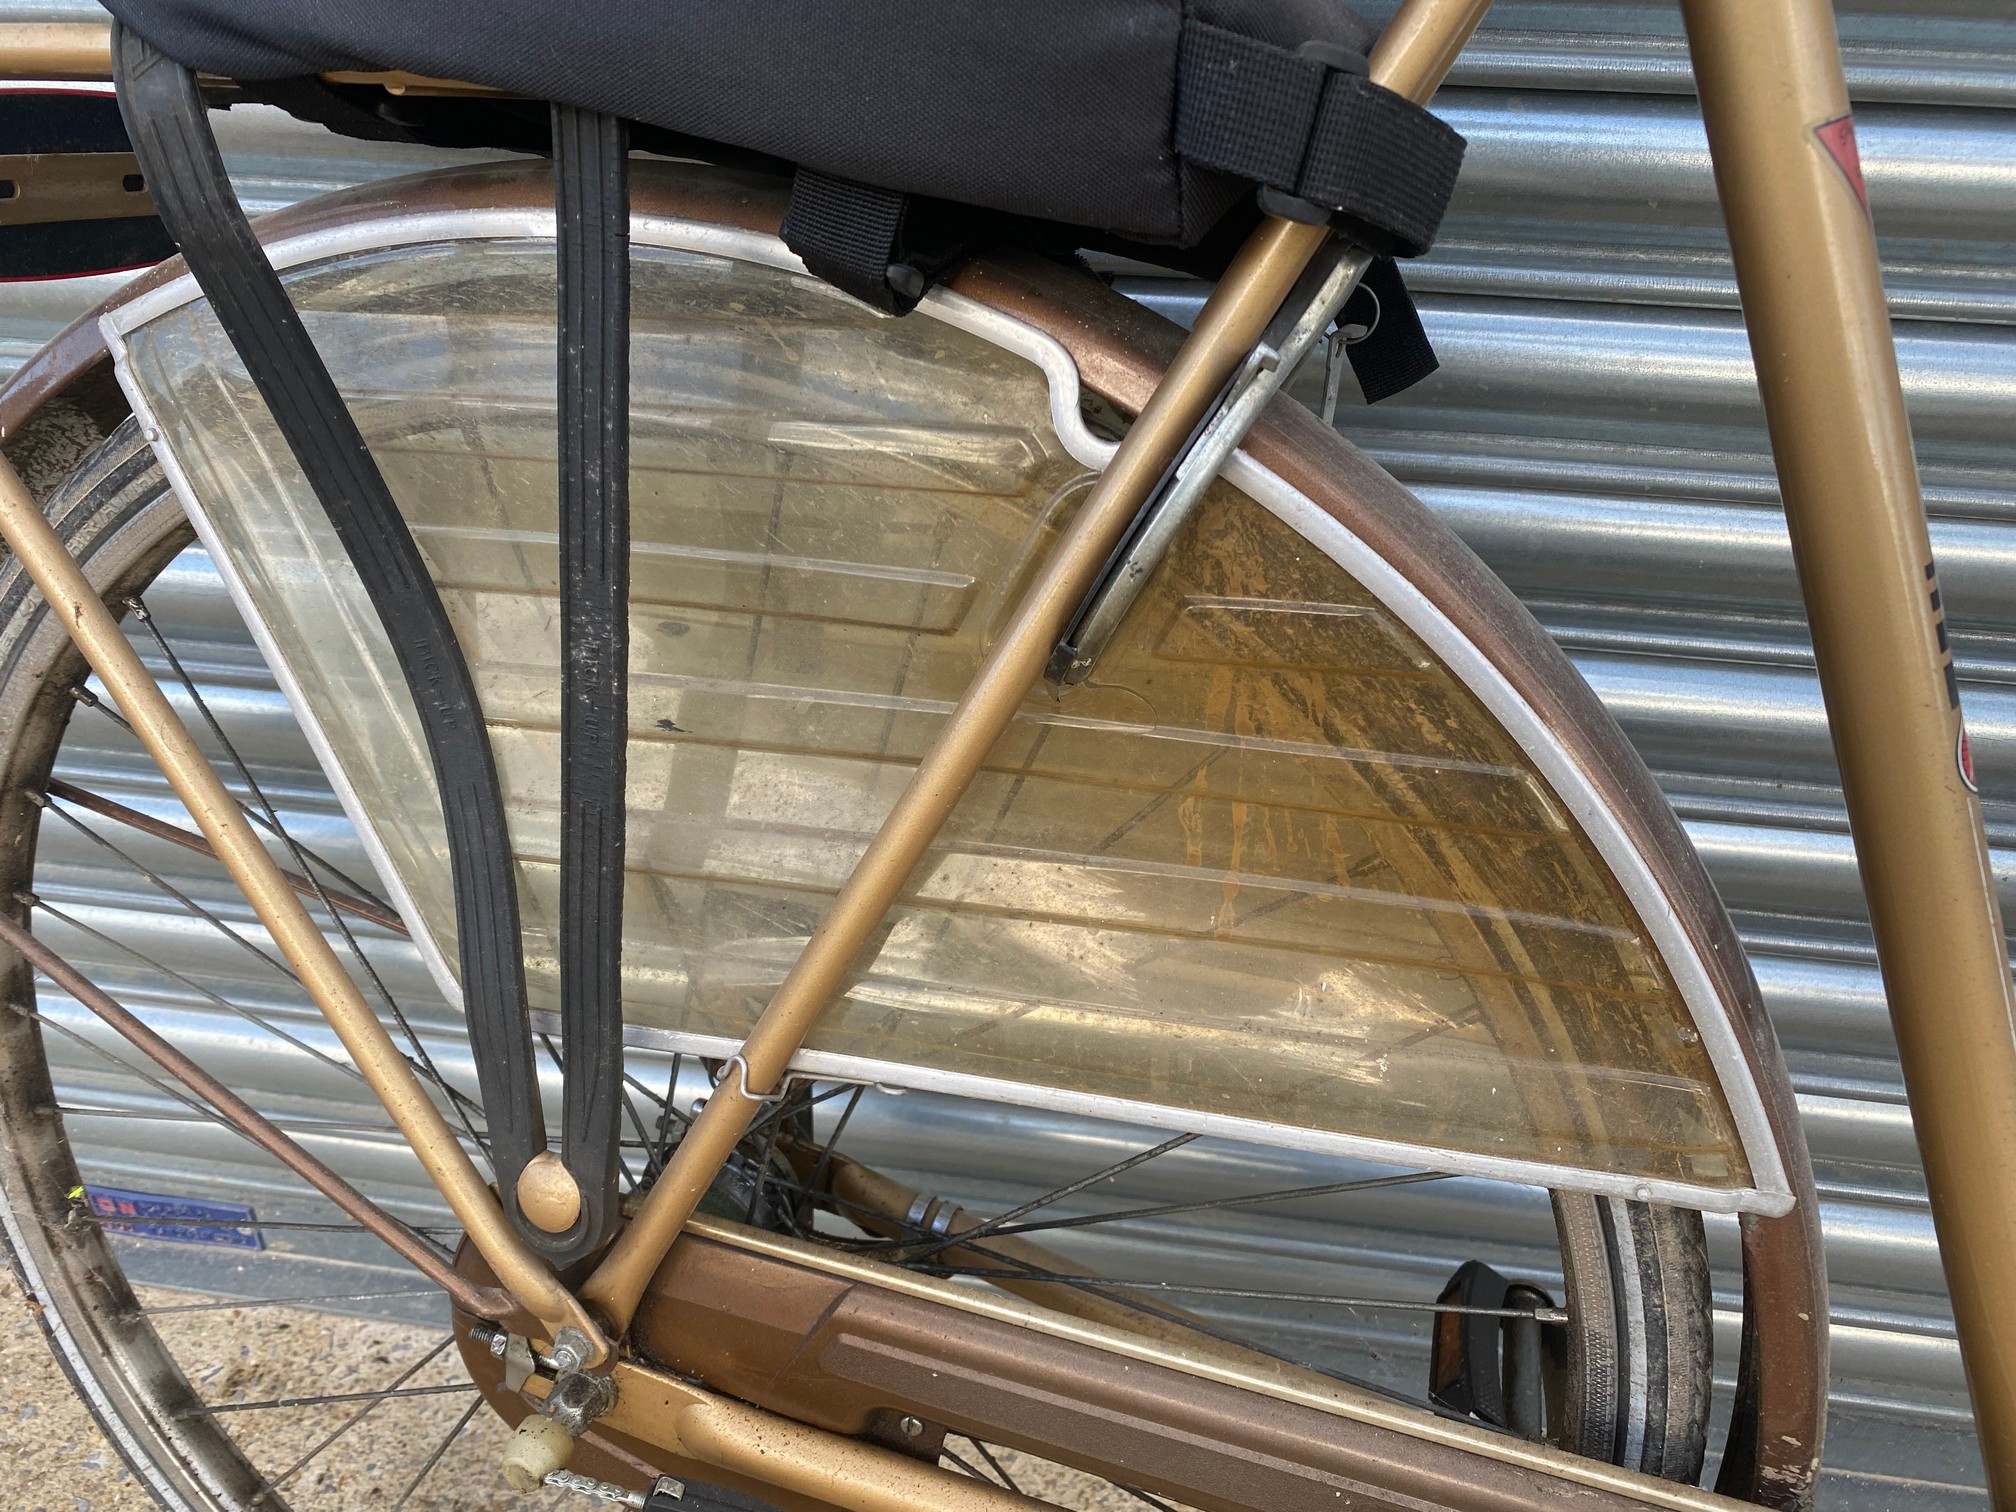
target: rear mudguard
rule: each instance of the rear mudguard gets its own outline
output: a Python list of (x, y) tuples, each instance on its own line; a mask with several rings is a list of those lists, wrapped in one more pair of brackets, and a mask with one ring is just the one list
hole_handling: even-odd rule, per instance
[[(1742, 1213), (1745, 1309), (1736, 1413), (1717, 1489), (1773, 1507), (1809, 1502), (1818, 1467), (1827, 1381), (1826, 1298), (1816, 1193), (1782, 1056), (1736, 933), (1677, 818), (1643, 762), (1566, 657), (1494, 574), (1415, 497), (1349, 442), (1297, 405), (1279, 400), (1248, 439), (1245, 453), (1355, 537), (1408, 593), (1457, 632), (1489, 676), (1522, 704), (1600, 807), (1602, 822), (1629, 847), (1706, 979), (1763, 1126), (1746, 1131), (1746, 1147), (1769, 1157), (1789, 1211)], [(1140, 410), (1182, 332), (1076, 269), (1010, 253), (971, 260), (949, 283), (950, 290), (1043, 332), (1069, 354), (1083, 386), (1126, 414)], [(177, 259), (143, 275), (53, 340), (0, 393), (0, 443), (33, 485), (60, 477), (85, 445), (114, 428), (128, 411), (113, 378), (100, 316), (182, 275)], [(542, 164), (473, 167), (374, 184), (299, 205), (264, 219), (257, 229), (269, 246), (342, 230), (352, 246), (376, 226), (392, 244), (415, 218), (551, 211), (550, 180)], [(634, 212), (774, 236), (786, 198), (782, 181), (684, 167), (639, 173), (632, 191)]]

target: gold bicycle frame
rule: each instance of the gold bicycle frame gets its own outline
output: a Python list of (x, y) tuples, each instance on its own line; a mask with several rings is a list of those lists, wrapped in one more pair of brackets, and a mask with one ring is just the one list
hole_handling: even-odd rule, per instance
[[(1829, 0), (1681, 0), (1803, 592), (1995, 1505), (2016, 1510), (2016, 1324), (1994, 1297), (2016, 1233), (2016, 999), (1941, 621), (1938, 592)], [(1239, 256), (1163, 382), (775, 1000), (649, 1202), (581, 1294), (620, 1327), (757, 1104), (750, 1094), (773, 1085), (1029, 686), (1119, 532), (1324, 241), (1323, 230), (1269, 219)], [(64, 613), (94, 667), (141, 729), (218, 852), (302, 970), (396, 1118), (412, 1122), (432, 1173), (520, 1298), (551, 1325), (579, 1308), (534, 1261), (531, 1274), (498, 1236), (502, 1213), (446, 1152), (453, 1137), (425, 1126), (424, 1098), (380, 1032), (332, 959), (323, 964), (279, 868), (243, 827), (200, 755), (10, 471), (0, 467), (0, 532)], [(1372, 77), (1418, 99), (1432, 94), (1489, 0), (1407, 0), (1372, 55)], [(0, 27), (0, 77), (96, 77), (101, 48), (88, 28)], [(930, 1483), (898, 1493), (864, 1469), (848, 1501), (838, 1461), (827, 1486), (844, 1505), (931, 1508)]]
[(2005, 1302), (2009, 1258), (2016, 1248), (2016, 1026), (2007, 950), (1943, 627), (1936, 576), (1830, 4), (1825, 0), (1682, 0), (1691, 53), (1858, 858), (1995, 1506), (2016, 1508), (2016, 1322)]
[[(646, 1285), (770, 1091), (781, 1086), (791, 1061), (1024, 700), (1139, 509), (1332, 233), (1328, 228), (1267, 216), (1222, 277), (1164, 378), (1006, 625), (894, 807), (754, 1027), (720, 1087), (688, 1129), (646, 1201), (584, 1286), (582, 1296), (619, 1333), (628, 1325)], [(1484, 14), (1491, 0), (1407, 0), (1369, 56), (1372, 82), (1425, 104)]]

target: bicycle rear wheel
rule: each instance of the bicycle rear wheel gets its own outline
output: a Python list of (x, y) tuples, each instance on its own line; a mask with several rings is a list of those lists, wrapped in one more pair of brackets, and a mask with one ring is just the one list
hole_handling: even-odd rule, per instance
[[(1710, 1306), (1699, 1215), (1622, 1198), (1557, 1194), (1321, 1152), (1268, 1149), (1169, 1125), (1154, 1129), (925, 1089), (900, 1098), (824, 1084), (812, 1136), (975, 1209), (1071, 1220), (1053, 1237), (1080, 1272), (1154, 1283), (1212, 1327), (1265, 1350), (1421, 1400), (1433, 1301), (1458, 1260), (1478, 1259), (1543, 1289), (1566, 1310), (1550, 1421), (1529, 1426), (1587, 1454), (1687, 1479), (1699, 1472), (1709, 1398)], [(368, 1292), (400, 1289), (366, 1240), (322, 1229), (329, 1216), (158, 1085), (84, 1047), (92, 1025), (16, 964), (9, 1000), (35, 1009), (6, 1018), (0, 1117), (16, 1256), (67, 1366), (130, 1460), (169, 1506), (271, 1505), (285, 1465), (247, 1455), (229, 1420), (203, 1401), (131, 1281), (197, 1285), (229, 1294), (326, 1298), (314, 1305), (370, 1309)], [(10, 846), (6, 894), (41, 898), (35, 929), (179, 1042), (222, 1052), (268, 1107), (388, 1209), (431, 1222), (439, 1209), (343, 1069), (300, 994), (255, 957), (260, 938), (218, 872), (158, 833), (175, 812), (84, 681), (81, 663), (11, 561), (0, 579), (0, 759)], [(289, 833), (278, 859), (319, 880), (317, 904), (383, 889), (316, 755), (252, 664), (137, 425), (121, 426), (49, 501), (50, 515), (110, 602), (150, 606), (133, 631), (198, 730), (213, 716), (244, 764), (216, 754), (251, 806)], [(459, 1021), (399, 926), (343, 906), (327, 912), (337, 946), (382, 987), (386, 1016), (480, 1149), (481, 1124)], [(629, 1178), (646, 1182), (683, 1105), (706, 1089), (700, 1060), (640, 1024), (634, 1048)], [(179, 1226), (255, 1234), (284, 1260), (214, 1265), (219, 1249), (177, 1248), (169, 1222), (90, 1214), (89, 1198), (106, 1190), (185, 1204)], [(747, 1148), (739, 1216), (786, 1227), (808, 1223), (770, 1149)], [(1488, 1255), (1451, 1246), (1482, 1209), (1513, 1239)], [(130, 1135), (140, 1124), (173, 1128), (181, 1147), (166, 1161)], [(397, 447), (403, 427), (389, 405), (371, 439)], [(255, 1211), (204, 1218), (190, 1203), (236, 1201)], [(156, 818), (152, 833), (108, 812), (105, 799)], [(837, 1244), (867, 1242), (829, 1214), (821, 1231)], [(882, 1251), (930, 1267), (928, 1243)], [(1358, 1297), (1344, 1312), (1314, 1298)]]

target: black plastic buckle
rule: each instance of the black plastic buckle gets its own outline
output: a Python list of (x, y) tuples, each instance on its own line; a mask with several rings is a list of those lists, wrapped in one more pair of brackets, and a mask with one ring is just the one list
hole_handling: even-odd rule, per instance
[[(1333, 208), (1268, 185), (1263, 185), (1258, 189), (1257, 202), (1263, 213), (1306, 224), (1319, 225), (1330, 223), (1335, 212)], [(1369, 77), (1369, 61), (1364, 55), (1338, 44), (1311, 40), (1296, 49), (1296, 56), (1319, 64), (1330, 70), (1364, 78)]]

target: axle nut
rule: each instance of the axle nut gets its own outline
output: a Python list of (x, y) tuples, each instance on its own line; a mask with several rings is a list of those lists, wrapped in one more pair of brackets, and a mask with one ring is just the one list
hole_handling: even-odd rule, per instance
[(559, 1156), (550, 1151), (542, 1151), (524, 1165), (516, 1182), (516, 1196), (520, 1211), (539, 1228), (547, 1233), (562, 1234), (572, 1228), (582, 1209), (581, 1191)]

